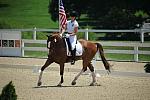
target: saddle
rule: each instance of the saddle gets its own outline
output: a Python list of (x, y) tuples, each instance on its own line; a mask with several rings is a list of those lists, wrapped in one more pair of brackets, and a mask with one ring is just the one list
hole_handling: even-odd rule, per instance
[[(77, 42), (74, 49), (76, 49), (76, 56), (81, 56), (83, 52), (83, 49), (81, 44), (78, 40)], [(67, 56), (71, 56), (71, 53), (69, 49), (68, 44), (65, 38), (66, 47), (67, 51)]]

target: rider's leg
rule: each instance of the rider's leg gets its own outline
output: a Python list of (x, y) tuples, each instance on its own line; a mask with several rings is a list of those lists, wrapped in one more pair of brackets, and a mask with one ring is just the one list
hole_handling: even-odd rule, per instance
[(71, 50), (72, 59), (71, 64), (74, 65), (75, 63), (76, 50), (76, 48), (73, 50)]
[(69, 51), (71, 51), (71, 47), (72, 49), (71, 44), (69, 38), (66, 38), (67, 43), (68, 45)]
[(72, 66), (75, 62), (75, 50), (72, 50), (72, 46), (69, 38), (66, 38), (66, 42), (67, 40), (69, 50), (71, 53), (72, 58), (71, 59), (71, 64)]
[(71, 64), (73, 65), (75, 62), (76, 51), (76, 47), (77, 39), (76, 35), (74, 36), (69, 37), (71, 45), (71, 51), (72, 59)]

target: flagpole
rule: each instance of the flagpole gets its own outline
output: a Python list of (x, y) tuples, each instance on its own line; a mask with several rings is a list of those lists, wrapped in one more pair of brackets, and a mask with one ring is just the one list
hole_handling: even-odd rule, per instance
[[(59, 23), (58, 21), (59, 25), (59, 33), (61, 31), (60, 28), (60, 13), (59, 15), (59, 21), (58, 19)], [(58, 2), (58, 12), (59, 14), (60, 4), (60, 0)]]

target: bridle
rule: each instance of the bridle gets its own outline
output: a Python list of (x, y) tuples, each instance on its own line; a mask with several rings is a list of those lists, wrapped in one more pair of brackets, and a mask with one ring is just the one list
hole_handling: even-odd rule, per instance
[[(57, 41), (57, 37), (58, 36), (60, 37), (58, 38), (62, 38), (62, 36), (57, 34), (52, 35), (47, 35), (48, 39), (47, 40), (47, 48), (50, 49), (50, 46), (52, 42), (57, 43), (58, 39)], [(56, 37), (55, 35), (56, 35), (57, 35)], [(54, 37), (54, 38), (53, 39), (53, 37)]]

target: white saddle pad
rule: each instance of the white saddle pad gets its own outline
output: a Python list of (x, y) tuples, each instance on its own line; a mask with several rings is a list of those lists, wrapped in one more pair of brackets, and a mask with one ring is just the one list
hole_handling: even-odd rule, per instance
[[(77, 43), (75, 47), (76, 47), (76, 56), (81, 56), (83, 52), (83, 49), (81, 44), (78, 40)], [(66, 39), (65, 40), (67, 51), (67, 56), (71, 56), (71, 52), (69, 50), (68, 45)]]

